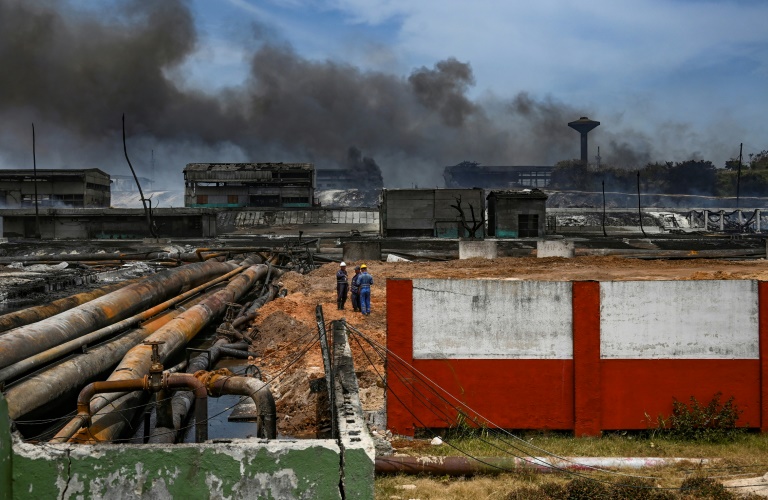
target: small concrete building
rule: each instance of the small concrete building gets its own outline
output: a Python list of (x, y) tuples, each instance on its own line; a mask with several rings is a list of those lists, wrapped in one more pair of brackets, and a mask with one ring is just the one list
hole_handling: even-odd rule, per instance
[(545, 193), (537, 189), (526, 189), (522, 190), (491, 191), (487, 198), (488, 204), (488, 235), (498, 238), (515, 238), (538, 237), (544, 236), (546, 231), (546, 201), (548, 197)]
[(36, 174), (33, 169), (0, 170), (0, 207), (11, 209), (35, 207), (35, 191), (37, 191), (38, 207), (53, 208), (103, 208), (111, 206), (110, 175), (96, 168), (90, 169), (37, 169)]
[[(460, 201), (460, 205), (464, 212), (467, 224), (472, 225), (472, 210), (474, 210), (476, 224), (482, 220), (485, 208), (484, 194), (482, 189), (384, 189), (382, 193), (382, 201), (380, 218), (382, 226), (382, 237), (431, 237), (454, 238), (470, 236), (462, 225), (459, 212), (454, 206)], [(481, 226), (476, 232), (475, 237), (485, 237), (485, 228)]]
[(185, 186), (184, 206), (212, 208), (260, 207), (281, 208), (294, 207), (305, 208), (314, 206), (315, 176), (314, 164), (309, 163), (189, 163), (184, 170)]

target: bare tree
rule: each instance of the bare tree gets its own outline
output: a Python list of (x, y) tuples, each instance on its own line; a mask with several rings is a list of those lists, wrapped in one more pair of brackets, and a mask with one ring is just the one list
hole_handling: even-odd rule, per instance
[(471, 216), (471, 224), (467, 220), (462, 204), (461, 196), (456, 197), (456, 205), (450, 205), (459, 212), (459, 215), (462, 226), (468, 233), (470, 238), (475, 239), (477, 230), (483, 227), (485, 223), (484, 214), (480, 213), (480, 220), (477, 221), (474, 208), (471, 203), (468, 204)]

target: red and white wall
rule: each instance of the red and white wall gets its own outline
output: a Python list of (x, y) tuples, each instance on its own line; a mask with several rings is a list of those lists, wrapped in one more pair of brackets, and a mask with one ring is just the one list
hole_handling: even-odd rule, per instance
[[(495, 280), (416, 279), (387, 281), (388, 348), (391, 352), (387, 364), (387, 426), (395, 433), (411, 435), (417, 427), (448, 427), (456, 422), (456, 410), (423, 383), (427, 378), (496, 426), (512, 429), (573, 429), (577, 435), (596, 435), (602, 430), (647, 428), (646, 416), (670, 415), (673, 398), (687, 402), (692, 395), (705, 404), (719, 391), (724, 401), (732, 395), (743, 413), (738, 425), (768, 428), (768, 283), (740, 280), (570, 282)], [(400, 360), (413, 366), (417, 372), (410, 371)]]

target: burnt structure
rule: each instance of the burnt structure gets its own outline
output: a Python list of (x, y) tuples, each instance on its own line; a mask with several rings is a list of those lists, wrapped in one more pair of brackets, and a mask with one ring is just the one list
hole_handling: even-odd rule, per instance
[(336, 169), (316, 169), (316, 179), (317, 189), (326, 190), (349, 190), (353, 189), (364, 190), (381, 190), (383, 187), (383, 180), (381, 175), (370, 175), (364, 171), (346, 168), (340, 168)]
[(35, 192), (37, 192), (37, 207), (54, 208), (103, 208), (111, 206), (110, 175), (96, 168), (93, 169), (37, 169), (36, 176), (32, 169), (0, 170), (0, 206), (11, 209), (35, 207)]
[(224, 208), (251, 207), (286, 208), (294, 207), (299, 208), (312, 207), (315, 203), (315, 172), (314, 165), (310, 163), (190, 163), (184, 168), (185, 188), (185, 207)]
[(541, 237), (546, 233), (546, 206), (547, 194), (537, 189), (512, 191), (491, 191), (487, 198), (488, 208), (488, 234), (497, 238), (512, 238)]
[(468, 188), (477, 187), (487, 189), (533, 188), (541, 188), (549, 186), (553, 166), (481, 166), (475, 162), (464, 161), (456, 165), (445, 167), (443, 176), (446, 188)]
[(581, 162), (588, 165), (588, 143), (587, 136), (590, 131), (600, 125), (600, 122), (591, 120), (587, 117), (580, 117), (579, 120), (573, 121), (568, 123), (568, 126), (579, 132), (581, 136)]
[(383, 237), (425, 237), (454, 238), (470, 236), (461, 220), (461, 215), (454, 205), (460, 205), (464, 211), (467, 223), (472, 224), (471, 213), (474, 212), (476, 222), (482, 219), (485, 207), (484, 193), (482, 189), (383, 189), (380, 219)]

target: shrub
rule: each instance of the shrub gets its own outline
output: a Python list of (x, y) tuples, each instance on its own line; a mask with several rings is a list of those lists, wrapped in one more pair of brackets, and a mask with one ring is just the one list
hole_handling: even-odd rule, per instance
[(732, 395), (724, 404), (720, 402), (723, 393), (718, 392), (706, 405), (702, 405), (695, 397), (691, 396), (688, 405), (675, 399), (673, 403), (673, 414), (666, 419), (660, 416), (657, 418), (656, 432), (674, 438), (686, 440), (697, 440), (709, 442), (719, 442), (734, 439), (744, 431), (736, 427), (736, 423), (743, 411), (739, 410)]

